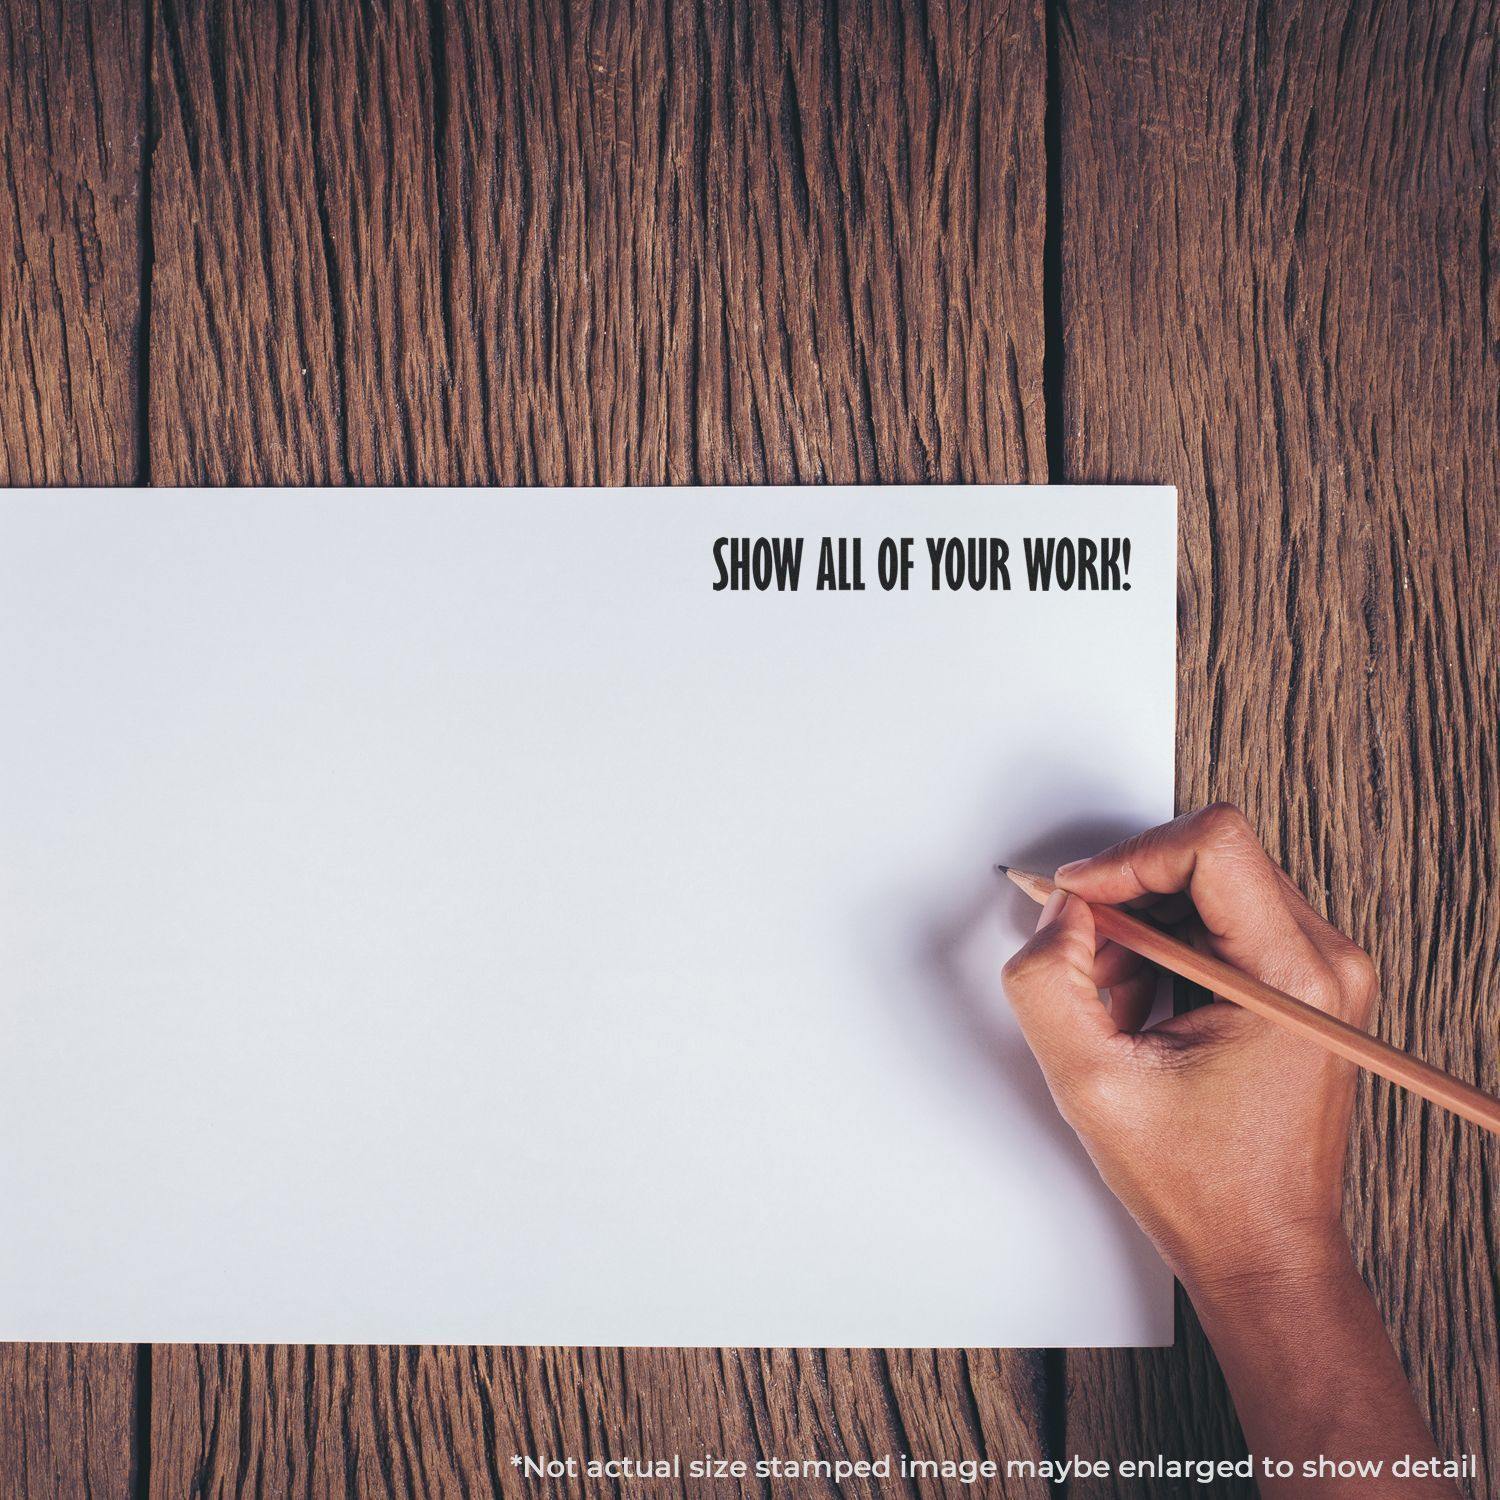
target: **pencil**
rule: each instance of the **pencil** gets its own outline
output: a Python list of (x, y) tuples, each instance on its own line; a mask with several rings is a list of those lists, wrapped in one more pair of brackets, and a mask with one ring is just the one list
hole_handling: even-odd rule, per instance
[[(1348, 1060), (1496, 1134), (1500, 1134), (1500, 1100), (1370, 1034), (1192, 948), (1118, 907), (1091, 904), (1096, 931), (1162, 968), (1203, 987)], [(1043, 904), (1056, 887), (1045, 877), (1001, 865), (996, 868), (1034, 901)]]

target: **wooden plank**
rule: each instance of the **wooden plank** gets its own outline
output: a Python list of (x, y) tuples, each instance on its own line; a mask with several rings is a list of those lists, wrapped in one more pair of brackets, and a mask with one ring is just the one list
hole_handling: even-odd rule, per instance
[(138, 1377), (138, 1354), (134, 1346), (87, 1344), (0, 1344), (0, 1491), (10, 1500), (51, 1500), (62, 1495), (128, 1496), (146, 1460), (142, 1402), (145, 1398), (145, 1376)]
[(135, 362), (140, 279), (139, 202), (144, 117), (143, 58), (138, 7), (126, 3), (89, 5), (86, 0), (8, 0), (0, 6), (0, 161), (5, 211), (0, 214), (0, 484), (128, 483), (136, 471)]
[[(771, 1455), (837, 1460), (911, 1451), (940, 1456), (1024, 1456), (1036, 1452), (1033, 1392), (1016, 1382), (1016, 1357), (992, 1352), (594, 1350), (451, 1348), (310, 1348), (173, 1345), (155, 1350), (151, 1493), (155, 1496), (353, 1494), (364, 1497), (534, 1493), (539, 1481), (521, 1481), (509, 1462), (516, 1453), (596, 1459), (718, 1455), (748, 1461)], [(1043, 1486), (1012, 1483), (988, 1487), (986, 1493), (1040, 1496)], [(798, 1493), (838, 1495), (831, 1482), (797, 1480)], [(714, 1485), (715, 1492), (764, 1493), (761, 1482)], [(915, 1486), (895, 1480), (874, 1487), (879, 1493), (912, 1494)], [(691, 1494), (703, 1489), (686, 1480), (673, 1491)]]
[[(1182, 506), (1179, 800), (1186, 806), (1219, 796), (1240, 800), (1310, 897), (1373, 952), (1384, 978), (1380, 1033), (1493, 1091), (1498, 1085), (1500, 886), (1494, 816), (1500, 712), (1500, 431), (1500, 298), (1497, 173), (1496, 7), (1476, 0), (1444, 5), (1109, 5), (1103, 0), (1066, 0), (1059, 22), (1066, 477), (1175, 481)], [(1500, 1470), (1496, 1238), (1484, 1184), (1496, 1181), (1496, 1142), (1381, 1083), (1360, 1091), (1347, 1222), (1416, 1389), (1445, 1452), (1478, 1454), (1481, 1473)], [(1233, 1417), (1191, 1322), (1176, 1353), (1071, 1357), (1068, 1444), (1083, 1451), (1203, 1454), (1234, 1449)]]
[[(5, 205), (0, 217), (0, 484), (129, 483), (138, 468), (135, 363), (140, 280), (139, 201), (144, 114), (143, 47), (138, 6), (74, 0), (0, 3), (0, 175)], [(137, 1353), (131, 1346), (0, 1345), (0, 1489), (6, 1496), (125, 1495), (133, 1479)]]
[[(949, 12), (878, 3), (841, 16), (819, 7), (525, 7), (468, 3), (315, 4), (291, 17), (229, 2), (211, 9), (162, 0), (153, 65), (162, 133), (153, 175), (152, 464), (161, 481), (599, 482), (1042, 478), (1043, 27), (1039, 5), (991, 3)], [(1036, 1356), (982, 1352), (157, 1349), (154, 1361), (153, 1494), (522, 1493), (507, 1463), (512, 1452), (837, 1455), (1037, 1453), (1043, 1428)]]
[(342, 483), (347, 471), (342, 452), (342, 392), (329, 283), (334, 272), (330, 240), (337, 226), (324, 224), (316, 165), (309, 79), (319, 37), (318, 18), (301, 8), (228, 2), (214, 7), (160, 3), (155, 12), (152, 89), (159, 138), (151, 159), (153, 264), (150, 351), (152, 385), (149, 421), (152, 478), (159, 483), (262, 483), (295, 475), (307, 483)]
[(446, 184), (450, 327), (455, 329), (455, 416), (465, 473), (546, 482), (735, 482), (1043, 477), (1045, 460), (1041, 405), (1042, 53), (1039, 6), (987, 4), (923, 21), (923, 7), (880, 4), (828, 22), (820, 7), (746, 7), (707, 15), (673, 4), (664, 23), (631, 6), (557, 9), (519, 22), (476, 2), (446, 19), (440, 170)]

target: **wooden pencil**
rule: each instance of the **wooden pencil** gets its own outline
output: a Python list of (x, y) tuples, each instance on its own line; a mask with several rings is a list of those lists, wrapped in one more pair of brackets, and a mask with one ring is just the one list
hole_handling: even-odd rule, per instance
[[(1163, 968), (1203, 987), (1364, 1068), (1496, 1134), (1500, 1134), (1500, 1100), (1370, 1034), (1258, 980), (1209, 955), (1202, 954), (1149, 923), (1117, 907), (1091, 904), (1097, 932)], [(1056, 887), (1049, 878), (1001, 865), (996, 867), (1035, 902), (1044, 903)]]

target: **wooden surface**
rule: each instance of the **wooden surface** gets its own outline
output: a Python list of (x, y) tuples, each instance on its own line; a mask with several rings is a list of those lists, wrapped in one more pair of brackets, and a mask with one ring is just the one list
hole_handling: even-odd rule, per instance
[[(1497, 827), (1500, 302), (1495, 5), (1063, 5), (523, 6), (453, 0), (284, 4), (2, 0), (0, 475), (8, 482), (558, 482), (1124, 479), (1181, 486), (1180, 801), (1238, 797), (1311, 895), (1374, 949), (1386, 978), (1381, 1032), (1495, 1089), (1500, 945)], [(8, 1348), (0, 1357), (0, 1493), (203, 1496), (520, 1494), (511, 1451), (1030, 1455), (1234, 1452), (1234, 1421), (1200, 1336), (1186, 1315), (1177, 1350), (1131, 1354)], [(1496, 1314), (1495, 1147), (1380, 1085), (1361, 1094), (1349, 1225), (1443, 1448), (1500, 1468)]]

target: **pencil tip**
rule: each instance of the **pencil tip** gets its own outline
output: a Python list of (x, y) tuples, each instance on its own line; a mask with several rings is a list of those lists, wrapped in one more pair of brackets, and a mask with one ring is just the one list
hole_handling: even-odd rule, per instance
[(997, 872), (1003, 875), (1008, 875), (1010, 871), (1010, 867), (1006, 864), (997, 862), (994, 867)]

